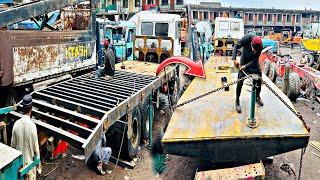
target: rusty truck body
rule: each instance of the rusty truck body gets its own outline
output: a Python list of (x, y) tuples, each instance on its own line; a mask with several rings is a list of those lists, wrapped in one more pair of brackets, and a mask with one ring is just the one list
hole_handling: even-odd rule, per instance
[[(16, 120), (22, 116), (22, 109), (21, 100), (24, 94), (31, 93), (34, 100), (32, 118), (40, 131), (44, 133), (42, 142), (51, 144), (52, 156), (64, 151), (67, 146), (71, 145), (83, 151), (87, 161), (97, 144), (103, 132), (115, 134), (112, 139), (110, 145), (114, 145), (113, 152), (120, 151), (120, 138), (124, 130), (126, 134), (121, 151), (125, 158), (130, 159), (134, 158), (140, 144), (140, 139), (150, 139), (149, 130), (152, 126), (152, 106), (154, 101), (159, 102), (159, 88), (176, 77), (177, 69), (173, 66), (166, 67), (166, 71), (155, 77), (155, 72), (158, 66), (157, 64), (134, 61), (125, 61), (122, 65), (125, 69), (117, 65), (114, 79), (110, 80), (95, 78), (96, 73), (93, 68), (97, 66), (96, 49), (96, 34), (95, 1), (91, 1), (90, 9), (84, 9), (75, 7), (71, 8), (63, 8), (82, 2), (82, 0), (43, 0), (29, 3), (0, 12), (0, 26), (4, 29), (11, 24), (20, 22), (30, 17), (36, 17), (60, 8), (60, 24), (55, 27), (45, 24), (41, 24), (50, 29), (57, 29), (40, 31), (20, 30), (4, 30), (0, 32), (0, 67), (1, 75), (0, 80), (1, 108), (10, 105), (14, 107), (8, 112), (1, 110), (0, 112), (6, 112), (5, 117), (1, 117), (0, 121), (10, 126)], [(39, 84), (42, 88), (35, 88), (35, 84)], [(60, 145), (62, 140), (65, 145)], [(28, 93), (27, 89), (31, 89)]]

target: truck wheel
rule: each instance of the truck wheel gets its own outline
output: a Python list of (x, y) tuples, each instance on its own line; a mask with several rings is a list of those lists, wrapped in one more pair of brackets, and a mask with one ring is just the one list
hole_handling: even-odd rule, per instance
[[(140, 144), (141, 134), (141, 117), (140, 112), (138, 106), (136, 106), (136, 107), (132, 109), (132, 123), (130, 127), (128, 125), (127, 127), (124, 135), (124, 139), (122, 147), (122, 152), (123, 156), (131, 160), (136, 157), (137, 151)], [(132, 137), (129, 139), (128, 140), (127, 133), (128, 128), (131, 128), (132, 130)]]
[(313, 55), (309, 54), (307, 54), (308, 64), (309, 68), (310, 67), (314, 64), (314, 59)]
[(269, 75), (270, 65), (270, 61), (267, 59), (265, 59), (264, 62), (264, 67), (263, 72), (267, 77)]
[(296, 73), (294, 72), (289, 74), (289, 82), (288, 93), (287, 93), (290, 100), (293, 101), (294, 101), (299, 97), (300, 93), (300, 88), (301, 84), (299, 75)]
[[(142, 102), (144, 103), (139, 104), (139, 108), (141, 117), (141, 140), (148, 140), (149, 136), (149, 126), (150, 116), (149, 112), (150, 106), (150, 98), (148, 97)], [(154, 113), (154, 109), (152, 109), (152, 117)]]
[(275, 63), (271, 63), (270, 66), (269, 72), (268, 76), (271, 81), (274, 82), (275, 82), (277, 74), (276, 73), (276, 64)]

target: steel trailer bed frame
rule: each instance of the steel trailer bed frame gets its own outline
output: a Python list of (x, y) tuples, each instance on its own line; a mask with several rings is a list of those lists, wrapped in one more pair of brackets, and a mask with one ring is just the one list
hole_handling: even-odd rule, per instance
[[(85, 155), (85, 161), (87, 161), (99, 140), (102, 132), (106, 130), (129, 111), (131, 110), (141, 102), (149, 95), (174, 76), (176, 69), (169, 66), (166, 73), (157, 77), (145, 74), (140, 74), (123, 71), (116, 71), (114, 79), (108, 81), (98, 78), (94, 78), (95, 72), (90, 73), (50, 86), (49, 87), (32, 93), (34, 105), (33, 105), (32, 120), (36, 123), (38, 130), (44, 131), (48, 134), (63, 140), (69, 143), (73, 146), (83, 151)], [(7, 121), (14, 121), (21, 117), (22, 104), (17, 104), (17, 111), (11, 111), (7, 117)]]

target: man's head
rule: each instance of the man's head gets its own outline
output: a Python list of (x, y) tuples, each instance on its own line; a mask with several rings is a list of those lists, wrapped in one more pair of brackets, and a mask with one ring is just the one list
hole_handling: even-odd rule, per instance
[(262, 50), (263, 49), (262, 42), (261, 38), (257, 36), (254, 36), (254, 37), (251, 43), (252, 50), (254, 53), (259, 52), (259, 54)]
[(29, 94), (25, 95), (23, 98), (23, 103), (22, 101), (23, 107), (23, 113), (29, 115), (31, 115), (32, 105), (32, 96)]
[(106, 40), (105, 39), (104, 44), (105, 49), (107, 49), (109, 46), (109, 42), (110, 41)]

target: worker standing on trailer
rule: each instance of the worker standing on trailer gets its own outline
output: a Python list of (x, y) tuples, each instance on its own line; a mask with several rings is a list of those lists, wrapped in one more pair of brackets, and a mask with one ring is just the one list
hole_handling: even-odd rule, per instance
[(105, 63), (104, 72), (105, 76), (104, 78), (105, 80), (109, 80), (114, 78), (115, 68), (115, 55), (113, 51), (110, 47), (109, 45), (109, 41), (107, 40), (105, 40), (104, 43), (104, 47), (103, 51), (104, 55), (104, 65)]
[[(40, 154), (38, 140), (37, 131), (35, 123), (31, 120), (32, 106), (32, 99), (31, 95), (28, 94), (23, 97), (23, 114), (22, 118), (16, 121), (13, 127), (12, 133), (11, 146), (12, 147), (22, 152), (22, 153), (24, 160), (24, 165), (26, 165), (33, 162), (34, 155), (40, 158)], [(36, 170), (40, 175), (41, 173), (41, 164), (39, 163), (36, 167), (30, 170), (26, 175), (26, 179), (36, 180)]]
[(94, 169), (101, 175), (105, 175), (105, 171), (107, 170), (106, 166), (108, 163), (112, 153), (112, 151), (110, 147), (106, 147), (106, 139), (105, 134), (102, 134), (102, 136), (96, 147), (94, 151), (88, 160), (88, 165)]
[[(240, 70), (238, 74), (238, 79), (239, 79), (245, 76), (245, 73), (250, 74), (258, 74), (261, 78), (262, 76), (261, 68), (259, 62), (259, 57), (263, 48), (262, 43), (262, 41), (260, 37), (251, 34), (247, 34), (239, 40), (234, 47), (233, 56), (232, 54), (232, 59), (234, 62), (234, 66)], [(236, 101), (235, 103), (236, 107), (236, 111), (241, 114), (240, 98), (241, 90), (243, 85), (243, 81), (238, 81), (236, 89)], [(257, 80), (252, 83), (257, 84), (257, 91), (256, 102), (261, 106), (263, 106), (263, 102), (260, 97), (261, 87), (261, 79)], [(236, 59), (237, 52), (239, 48), (243, 48), (242, 55), (241, 53), (240, 65), (239, 63)]]

